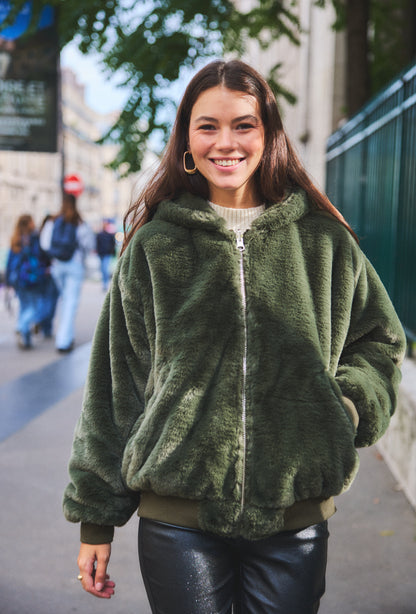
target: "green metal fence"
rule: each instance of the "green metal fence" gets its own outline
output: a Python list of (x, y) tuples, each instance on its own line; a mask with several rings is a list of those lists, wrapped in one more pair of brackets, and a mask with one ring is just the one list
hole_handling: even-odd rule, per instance
[(327, 193), (331, 200), (343, 214), (360, 238), (361, 246), (375, 267), (389, 292), (408, 335), (416, 339), (416, 65), (407, 70), (327, 140)]

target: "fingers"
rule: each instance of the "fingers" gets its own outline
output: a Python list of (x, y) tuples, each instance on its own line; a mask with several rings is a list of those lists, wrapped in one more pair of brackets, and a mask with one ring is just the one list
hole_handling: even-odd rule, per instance
[(109, 556), (102, 555), (97, 557), (97, 561), (95, 573), (94, 584), (96, 591), (101, 591), (104, 589), (107, 578), (108, 580), (107, 571), (107, 567), (109, 560)]
[(78, 558), (78, 564), (82, 578), (81, 582), (84, 589), (95, 596), (101, 598), (109, 599), (114, 593), (115, 583), (110, 580), (110, 576), (107, 573), (107, 568), (110, 557), (111, 549), (111, 544), (93, 545), (81, 544), (80, 552)]
[(102, 583), (102, 588), (98, 589), (96, 584), (92, 584), (88, 583), (88, 585), (84, 587), (86, 591), (99, 598), (105, 599), (109, 599), (114, 593), (115, 583), (110, 580), (110, 577), (107, 573)]

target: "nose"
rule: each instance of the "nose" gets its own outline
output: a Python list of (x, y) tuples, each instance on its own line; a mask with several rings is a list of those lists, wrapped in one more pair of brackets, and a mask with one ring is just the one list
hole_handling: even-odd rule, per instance
[(234, 146), (234, 142), (232, 130), (230, 128), (224, 127), (219, 131), (216, 144), (219, 149), (227, 150), (231, 150)]

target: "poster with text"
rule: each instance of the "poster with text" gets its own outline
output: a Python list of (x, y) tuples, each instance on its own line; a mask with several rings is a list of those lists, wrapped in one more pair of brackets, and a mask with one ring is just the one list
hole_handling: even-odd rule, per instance
[[(57, 152), (58, 94), (59, 47), (53, 8), (46, 5), (42, 11), (34, 32), (27, 34), (32, 16), (32, 2), (27, 2), (11, 26), (0, 31), (0, 150), (51, 152)], [(11, 8), (12, 2), (0, 0), (0, 23), (4, 22)]]

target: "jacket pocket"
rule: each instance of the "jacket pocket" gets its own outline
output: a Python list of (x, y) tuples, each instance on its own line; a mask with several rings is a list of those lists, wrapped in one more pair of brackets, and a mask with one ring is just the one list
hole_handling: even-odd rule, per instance
[(253, 444), (250, 448), (254, 477), (249, 481), (256, 501), (266, 500), (270, 506), (287, 507), (298, 501), (314, 498), (328, 498), (344, 491), (350, 486), (358, 470), (359, 460), (354, 444), (355, 430), (351, 416), (343, 402), (338, 386), (328, 373), (323, 370), (312, 374), (299, 382), (297, 387), (285, 392), (284, 396), (277, 391), (268, 401), (267, 406), (257, 409)]
[(343, 395), (341, 389), (333, 376), (325, 370), (325, 374), (328, 380), (334, 394), (340, 405), (348, 417), (351, 423), (353, 429), (354, 435), (356, 435), (359, 422), (359, 415), (353, 401)]

